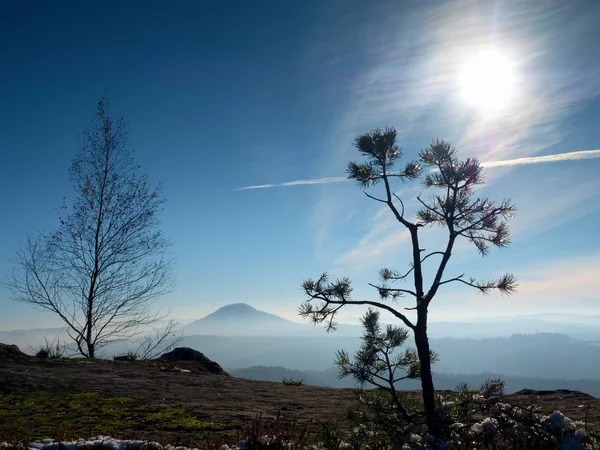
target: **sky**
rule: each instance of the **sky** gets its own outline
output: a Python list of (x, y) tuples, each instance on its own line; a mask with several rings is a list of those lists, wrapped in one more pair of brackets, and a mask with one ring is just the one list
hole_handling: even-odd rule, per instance
[[(112, 115), (125, 115), (137, 159), (153, 182), (163, 181), (166, 201), (161, 228), (171, 240), (177, 289), (155, 305), (182, 320), (196, 319), (226, 304), (244, 302), (295, 321), (302, 300), (301, 282), (323, 272), (352, 278), (355, 298), (376, 299), (378, 294), (370, 287), (380, 267), (407, 268), (411, 252), (406, 233), (382, 206), (368, 199), (354, 183), (344, 180), (347, 163), (362, 158), (352, 146), (354, 137), (375, 127), (395, 126), (406, 160), (410, 160), (434, 138), (449, 140), (462, 158), (476, 157), (486, 165), (487, 183), (481, 192), (499, 201), (510, 197), (519, 210), (511, 221), (512, 245), (483, 258), (464, 241), (457, 246), (447, 273), (487, 278), (513, 271), (519, 281), (518, 293), (508, 298), (495, 293), (484, 297), (460, 285), (448, 284), (430, 306), (432, 320), (460, 320), (547, 312), (600, 313), (600, 295), (596, 287), (600, 264), (600, 177), (600, 29), (597, 25), (600, 7), (598, 1), (365, 1), (351, 0), (180, 2), (55, 1), (43, 2), (9, 0), (0, 3), (0, 189), (3, 194), (0, 222), (0, 276), (4, 279), (21, 240), (34, 230), (51, 230), (58, 225), (58, 207), (73, 194), (67, 173), (82, 131), (89, 126), (99, 97), (108, 95)], [(503, 55), (510, 65), (511, 88), (505, 93), (493, 70), (485, 72), (484, 92), (475, 101), (465, 93), (465, 69), (479, 55), (492, 51)], [(12, 301), (6, 287), (0, 286), (0, 329), (39, 328), (60, 324), (54, 316)], [(422, 187), (418, 182), (395, 186), (411, 214)], [(444, 245), (444, 231), (426, 228), (424, 235), (427, 250)], [(492, 112), (481, 104), (481, 96), (496, 94), (507, 102)], [(339, 320), (354, 323), (365, 310), (346, 307)]]

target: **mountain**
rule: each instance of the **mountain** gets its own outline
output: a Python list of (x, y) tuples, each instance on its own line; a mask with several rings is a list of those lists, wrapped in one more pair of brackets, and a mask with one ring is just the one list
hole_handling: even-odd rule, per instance
[[(565, 314), (561, 321), (561, 315), (545, 313), (540, 315), (491, 318), (461, 322), (431, 322), (428, 328), (432, 348), (441, 356), (435, 370), (446, 373), (473, 373), (490, 372), (513, 375), (570, 379), (598, 377), (600, 373), (600, 317)], [(243, 367), (259, 365), (280, 366), (301, 370), (322, 370), (330, 367), (337, 350), (343, 349), (353, 354), (359, 346), (362, 329), (359, 325), (340, 325), (335, 332), (327, 333), (324, 326), (314, 326), (306, 322), (295, 322), (255, 308), (245, 303), (226, 305), (205, 317), (177, 328), (185, 337), (182, 345), (195, 348), (229, 367)], [(61, 342), (69, 341), (60, 328), (50, 329), (0, 331), (0, 342), (17, 345), (25, 352), (32, 352), (44, 343), (44, 336), (51, 342), (59, 333)], [(108, 358), (137, 348), (136, 342), (119, 342), (101, 350), (99, 356)]]
[(575, 379), (586, 378), (598, 378), (600, 373), (600, 347), (562, 334), (554, 333), (536, 333), (534, 334), (514, 334), (509, 337), (478, 339), (464, 339), (448, 338), (431, 340), (431, 346), (441, 357), (435, 368), (440, 372), (469, 373), (491, 372), (514, 376)]
[[(600, 341), (600, 316), (588, 316), (573, 314), (560, 315), (554, 314), (539, 314), (510, 317), (490, 318), (460, 322), (430, 322), (428, 326), (429, 336), (433, 338), (474, 338), (478, 339), (502, 337), (523, 333), (554, 333), (565, 334), (577, 339), (589, 341)], [(263, 336), (289, 336), (324, 337), (328, 334), (323, 326), (313, 326), (306, 321), (302, 322), (291, 321), (263, 311), (258, 310), (245, 303), (237, 303), (225, 306), (203, 318), (190, 323), (181, 328), (184, 335)], [(357, 337), (362, 334), (362, 326), (351, 324), (340, 324), (333, 335), (348, 337), (352, 336)]]
[(529, 333), (554, 333), (565, 334), (577, 339), (593, 341), (600, 340), (600, 316), (587, 316), (572, 314), (565, 314), (562, 320), (560, 315), (550, 314), (540, 314), (538, 315), (527, 315), (511, 317), (503, 317), (492, 319), (488, 318), (461, 322), (432, 322), (428, 324), (429, 337), (476, 338), (483, 338), (506, 337), (514, 334)]
[(42, 329), (10, 330), (4, 331), (0, 331), (0, 342), (2, 343), (18, 345), (21, 350), (25, 352), (30, 352), (30, 348), (39, 349), (45, 342), (45, 337), (50, 344), (56, 339), (60, 339), (61, 343), (68, 339), (65, 328), (44, 328)]
[(190, 323), (182, 328), (183, 334), (188, 336), (197, 334), (206, 335), (251, 336), (277, 336), (306, 335), (308, 325), (291, 321), (266, 312), (260, 311), (245, 303), (237, 303), (224, 306), (203, 318)]
[(344, 349), (354, 353), (360, 344), (360, 339), (356, 337), (344, 337), (331, 334), (323, 336), (247, 336), (199, 335), (185, 336), (179, 345), (197, 349), (211, 359), (219, 361), (223, 367), (246, 367), (255, 365), (282, 366), (294, 369), (311, 370), (322, 370), (331, 366), (337, 350)]
[[(543, 390), (545, 391), (563, 389), (584, 392), (596, 397), (600, 397), (600, 379), (580, 379), (572, 380), (515, 376), (485, 372), (476, 374), (454, 374), (433, 372), (433, 377), (436, 388), (442, 390), (451, 390), (460, 384), (465, 382), (471, 388), (476, 388), (489, 379), (499, 378), (506, 382), (506, 393), (512, 393), (525, 389)], [(353, 388), (357, 387), (356, 383), (350, 376), (339, 380), (337, 368), (332, 368), (320, 371), (298, 370), (292, 370), (281, 367), (253, 366), (241, 369), (227, 369), (227, 372), (235, 377), (254, 380), (280, 382), (284, 378), (302, 379), (308, 385), (341, 388)], [(418, 380), (406, 380), (398, 383), (398, 388), (404, 390), (415, 390), (420, 388)]]
[[(195, 335), (230, 336), (279, 336), (326, 337), (330, 336), (347, 337), (358, 337), (362, 335), (362, 327), (357, 324), (339, 324), (334, 333), (327, 333), (324, 326), (314, 326), (307, 321), (291, 321), (270, 313), (259, 310), (245, 303), (237, 303), (225, 306), (198, 320), (178, 320), (177, 331), (186, 336)], [(483, 318), (460, 322), (436, 321), (429, 322), (428, 329), (430, 338), (479, 339), (505, 337), (516, 334), (549, 333), (564, 334), (576, 339), (600, 344), (600, 315), (595, 315), (542, 313), (535, 315), (523, 315), (511, 317)], [(59, 327), (45, 329), (0, 331), (0, 342), (17, 344), (22, 348), (36, 347), (44, 343), (44, 336), (51, 341), (59, 334), (61, 341), (68, 339)], [(161, 321), (157, 326), (164, 326), (167, 321)]]
[[(497, 338), (471, 339), (431, 338), (430, 346), (440, 357), (433, 369), (441, 373), (461, 373), (474, 374), (489, 372), (513, 376), (536, 377), (554, 379), (596, 379), (600, 377), (600, 346), (557, 334), (540, 333)], [(219, 361), (224, 367), (279, 366), (300, 370), (324, 370), (332, 366), (337, 350), (342, 349), (353, 355), (361, 344), (360, 338), (339, 336), (335, 332), (321, 337), (273, 336), (210, 336), (204, 335), (186, 336), (180, 345), (198, 349), (212, 359)], [(412, 340), (408, 346), (413, 346)]]
[(226, 369), (232, 371), (231, 375), (235, 377), (251, 380), (262, 381), (280, 382), (285, 378), (303, 380), (304, 384), (313, 386), (336, 387), (354, 388), (357, 384), (350, 379), (339, 380), (337, 376), (337, 371), (333, 370), (313, 371), (290, 370), (279, 366), (252, 366), (241, 369)]
[(254, 319), (273, 322), (289, 322), (287, 320), (273, 314), (257, 310), (253, 307), (245, 303), (236, 303), (224, 306), (196, 322), (210, 323), (212, 321), (229, 321)]

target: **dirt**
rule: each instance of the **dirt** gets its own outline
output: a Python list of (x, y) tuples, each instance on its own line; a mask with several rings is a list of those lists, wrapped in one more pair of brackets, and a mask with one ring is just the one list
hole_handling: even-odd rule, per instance
[(227, 423), (235, 422), (242, 423), (261, 412), (267, 417), (274, 417), (283, 409), (291, 418), (306, 419), (310, 416), (342, 418), (353, 400), (351, 389), (336, 389), (308, 386), (286, 386), (280, 383), (245, 380), (223, 375), (214, 375), (193, 372), (193, 366), (182, 362), (176, 362), (177, 367), (186, 368), (192, 372), (167, 372), (160, 370), (166, 362), (148, 363), (144, 364), (106, 361), (91, 363), (83, 362), (77, 363), (61, 360), (34, 360), (24, 363), (0, 362), (0, 393), (26, 393), (41, 390), (78, 393), (99, 392), (106, 396), (131, 397), (151, 406), (183, 407), (208, 420)]
[[(184, 408), (189, 415), (199, 420), (227, 424), (219, 435), (236, 436), (260, 413), (266, 421), (272, 420), (280, 413), (289, 421), (303, 426), (311, 421), (315, 423), (324, 420), (344, 421), (347, 410), (353, 402), (352, 389), (336, 389), (308, 386), (287, 386), (282, 383), (254, 381), (235, 378), (226, 374), (209, 374), (200, 372), (193, 362), (179, 361), (136, 361), (132, 362), (65, 360), (42, 360), (30, 358), (26, 360), (0, 360), (0, 394), (28, 394), (33, 392), (76, 393), (97, 392), (107, 397), (129, 397), (152, 410)], [(170, 438), (172, 443), (186, 433), (184, 429), (180, 432), (164, 433), (149, 429), (136, 431), (134, 438)], [(165, 371), (165, 366), (180, 368), (191, 372)]]
[[(193, 362), (160, 360), (126, 362), (70, 359), (46, 360), (31, 358), (0, 358), (0, 394), (28, 394), (41, 391), (59, 393), (83, 393), (96, 392), (109, 397), (129, 397), (150, 408), (183, 408), (196, 419), (227, 424), (225, 433), (236, 434), (259, 413), (266, 419), (275, 418), (279, 412), (290, 420), (302, 424), (331, 420), (341, 423), (345, 421), (348, 408), (354, 403), (353, 390), (308, 386), (287, 386), (282, 383), (255, 381), (236, 378), (225, 374), (203, 374)], [(600, 400), (583, 393), (571, 391), (526, 391), (505, 396), (504, 401), (514, 405), (526, 405), (536, 402), (546, 413), (558, 409), (574, 420), (583, 420), (587, 417), (591, 421), (600, 422)], [(185, 371), (164, 371), (165, 366), (181, 368)], [(414, 391), (409, 394), (419, 398), (419, 392)], [(144, 438), (143, 430), (138, 430)]]
[(556, 410), (560, 411), (566, 416), (574, 420), (588, 421), (595, 423), (600, 423), (600, 399), (594, 397), (586, 393), (561, 389), (557, 390), (546, 390), (540, 391), (525, 389), (507, 396), (506, 403), (524, 406), (532, 404), (538, 405), (546, 414)]

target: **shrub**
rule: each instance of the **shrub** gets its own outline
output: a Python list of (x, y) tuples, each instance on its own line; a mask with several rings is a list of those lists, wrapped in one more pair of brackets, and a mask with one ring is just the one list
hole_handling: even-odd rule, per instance
[(324, 422), (322, 425), (321, 443), (324, 450), (339, 450), (342, 445), (343, 441), (342, 442), (339, 426), (334, 422)]
[(123, 354), (113, 356), (113, 360), (116, 361), (134, 361), (139, 359), (139, 355), (137, 353), (129, 351)]
[(41, 359), (48, 359), (49, 357), (49, 353), (47, 349), (43, 348), (41, 348), (36, 352), (35, 357)]
[[(416, 434), (424, 435), (426, 430), (422, 415), (418, 415), (418, 406), (404, 393), (399, 391), (396, 400), (392, 399), (389, 393), (381, 389), (371, 390), (361, 390), (356, 391), (356, 404), (348, 410), (348, 421), (352, 427), (350, 441), (355, 449), (381, 449), (391, 447), (395, 444), (401, 445), (413, 441)], [(414, 415), (412, 419), (407, 420), (397, 406), (397, 400), (404, 404), (404, 409)]]
[(303, 379), (283, 378), (282, 381), (284, 385), (291, 386), (302, 386), (304, 385), (304, 381)]
[(456, 450), (481, 449), (507, 450), (600, 449), (600, 436), (594, 423), (572, 421), (557, 410), (545, 415), (537, 405), (520, 406), (507, 404), (504, 397), (505, 382), (494, 378), (485, 382), (475, 391), (471, 390), (464, 384), (449, 392), (437, 396), (437, 412), (441, 425), (441, 433), (436, 440), (429, 434), (422, 413), (416, 413), (421, 408), (404, 395), (401, 399), (406, 409), (414, 413), (417, 420), (407, 421), (399, 414), (389, 393), (382, 390), (358, 391), (356, 405), (349, 410), (349, 421), (353, 427), (350, 441), (355, 449), (395, 449), (399, 450), (444, 448)]
[(296, 423), (287, 421), (279, 412), (274, 421), (268, 423), (264, 421), (262, 414), (258, 414), (248, 425), (246, 429), (246, 440), (245, 442), (247, 450), (289, 450), (301, 448), (306, 444), (307, 438), (307, 432), (310, 425), (310, 421), (304, 428), (300, 429)]
[(40, 347), (35, 353), (35, 357), (41, 359), (57, 359), (63, 357), (66, 351), (66, 345), (60, 343), (60, 339), (56, 338), (56, 340), (51, 343), (48, 342), (47, 338), (44, 338), (45, 344)]

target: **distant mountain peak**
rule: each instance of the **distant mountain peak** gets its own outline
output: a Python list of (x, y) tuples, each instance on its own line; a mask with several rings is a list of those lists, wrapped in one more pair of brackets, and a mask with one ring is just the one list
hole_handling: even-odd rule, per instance
[(213, 322), (246, 321), (268, 320), (273, 321), (288, 322), (287, 320), (273, 314), (259, 310), (248, 304), (244, 303), (234, 303), (223, 306), (202, 318), (192, 323), (193, 324)]
[(212, 314), (220, 313), (229, 313), (234, 312), (238, 313), (251, 312), (257, 312), (258, 310), (250, 305), (246, 303), (232, 303), (234, 304), (229, 304), (222, 307), (213, 312)]
[(183, 332), (188, 335), (197, 334), (211, 334), (244, 335), (261, 335), (265, 336), (288, 335), (295, 330), (305, 330), (308, 325), (293, 322), (276, 315), (259, 310), (248, 304), (244, 303), (234, 303), (222, 307), (200, 319), (190, 323), (183, 328)]
[(217, 319), (221, 320), (228, 319), (236, 319), (255, 318), (261, 316), (270, 316), (277, 317), (273, 315), (259, 310), (246, 303), (236, 303), (223, 306), (199, 320), (212, 319)]

